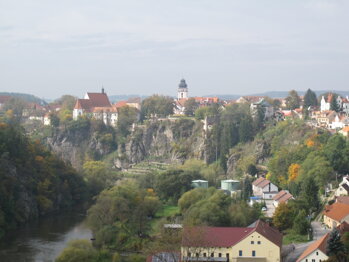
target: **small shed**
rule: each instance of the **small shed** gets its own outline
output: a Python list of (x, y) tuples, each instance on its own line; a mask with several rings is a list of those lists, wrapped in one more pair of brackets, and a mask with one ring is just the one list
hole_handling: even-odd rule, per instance
[(193, 183), (192, 184), (193, 188), (208, 188), (208, 181), (204, 180), (195, 180), (191, 182)]
[(221, 180), (221, 189), (226, 190), (233, 192), (237, 191), (239, 189), (240, 185), (240, 181), (236, 180), (232, 180), (230, 179), (228, 180)]

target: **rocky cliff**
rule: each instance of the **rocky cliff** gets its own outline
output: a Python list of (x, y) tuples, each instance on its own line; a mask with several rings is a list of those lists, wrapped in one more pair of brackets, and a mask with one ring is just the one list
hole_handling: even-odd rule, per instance
[[(113, 162), (115, 167), (122, 169), (128, 168), (135, 164), (147, 159), (151, 159), (166, 162), (182, 162), (186, 159), (191, 158), (205, 159), (205, 140), (203, 134), (201, 122), (188, 119), (182, 119), (180, 120), (167, 120), (150, 122), (144, 125), (138, 125), (134, 127), (130, 135), (126, 138), (116, 139), (117, 131), (113, 129), (99, 126), (97, 127), (92, 124), (76, 126), (73, 128), (62, 128), (58, 130), (50, 137), (46, 138), (46, 142), (50, 148), (54, 152), (63, 159), (70, 162), (76, 168), (80, 169), (83, 163), (87, 158), (96, 160), (100, 160), (113, 153)], [(124, 140), (122, 143), (118, 140)]]
[(205, 141), (202, 130), (202, 123), (193, 120), (183, 119), (182, 120), (170, 121), (171, 120), (153, 122), (143, 126), (139, 126), (135, 129), (127, 142), (123, 147), (119, 147), (118, 156), (115, 160), (115, 166), (119, 168), (128, 168), (133, 164), (140, 162), (146, 159), (154, 159), (166, 162), (182, 162), (189, 158), (205, 159)]

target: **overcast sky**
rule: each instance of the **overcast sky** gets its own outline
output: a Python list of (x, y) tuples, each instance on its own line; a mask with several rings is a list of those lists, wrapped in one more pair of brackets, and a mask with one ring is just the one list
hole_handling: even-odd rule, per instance
[(121, 0), (21, 0), (0, 0), (0, 91), (23, 92), (47, 98), (56, 98), (64, 94), (70, 94), (81, 97), (87, 91), (99, 91), (102, 84), (109, 95), (124, 94), (151, 94), (156, 93), (175, 95), (180, 78), (185, 77), (191, 95), (218, 94), (244, 94), (274, 90), (307, 89), (321, 90), (325, 89), (340, 90), (349, 90), (349, 0), (343, 0)]

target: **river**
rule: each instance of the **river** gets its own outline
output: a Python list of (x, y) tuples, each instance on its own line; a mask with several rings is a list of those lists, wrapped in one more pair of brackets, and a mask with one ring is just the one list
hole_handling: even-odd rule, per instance
[(67, 211), (48, 216), (29, 223), (5, 236), (0, 245), (0, 262), (52, 262), (66, 246), (69, 241), (75, 239), (90, 239), (92, 235), (90, 230), (84, 225), (83, 221), (86, 215), (86, 210), (76, 210), (72, 211)]

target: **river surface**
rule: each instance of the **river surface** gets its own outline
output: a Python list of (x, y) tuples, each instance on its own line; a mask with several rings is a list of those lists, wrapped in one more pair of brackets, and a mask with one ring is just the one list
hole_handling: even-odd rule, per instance
[(12, 232), (3, 239), (0, 243), (0, 262), (52, 262), (66, 246), (69, 241), (75, 239), (90, 239), (92, 235), (91, 231), (84, 225), (83, 220), (85, 219), (86, 211), (84, 210), (77, 210), (73, 211), (68, 211), (59, 213), (45, 217), (33, 222), (31, 222)]

